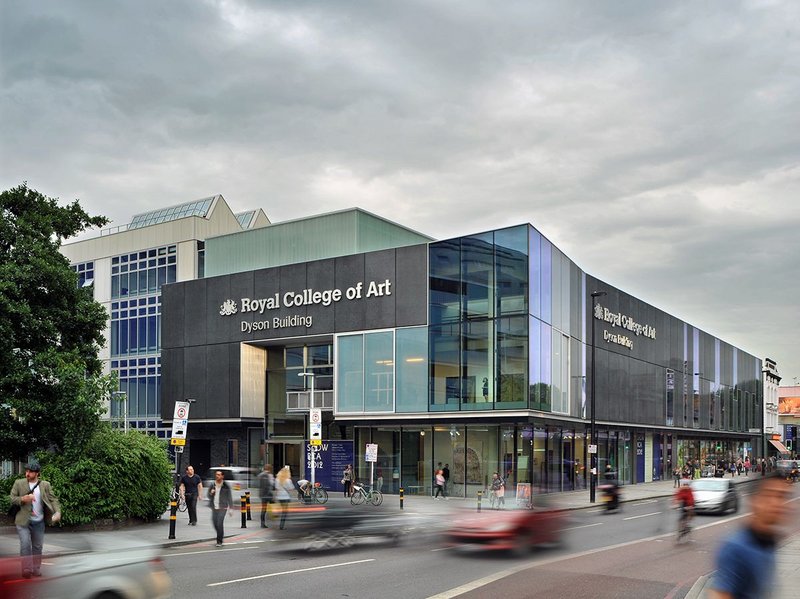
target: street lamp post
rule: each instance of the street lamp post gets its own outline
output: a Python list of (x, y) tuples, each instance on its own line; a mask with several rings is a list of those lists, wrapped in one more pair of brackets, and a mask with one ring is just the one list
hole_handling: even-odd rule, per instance
[[(309, 411), (309, 422), (311, 411), (314, 407), (315, 388), (314, 383), (314, 373), (308, 372), (302, 372), (297, 375), (304, 378), (306, 377), (310, 378), (310, 388)], [(310, 473), (311, 475), (311, 487), (314, 488), (315, 484), (316, 449), (312, 446), (311, 451)]]
[(591, 460), (590, 499), (590, 503), (594, 503), (596, 499), (596, 491), (598, 471), (598, 456), (597, 451), (599, 446), (596, 435), (596, 394), (595, 387), (596, 383), (595, 336), (595, 313), (597, 298), (607, 295), (606, 291), (596, 291), (591, 293), (592, 303), (592, 312), (590, 317), (592, 322), (591, 333), (591, 418), (590, 425), (591, 445), (595, 445), (595, 452), (591, 454)]

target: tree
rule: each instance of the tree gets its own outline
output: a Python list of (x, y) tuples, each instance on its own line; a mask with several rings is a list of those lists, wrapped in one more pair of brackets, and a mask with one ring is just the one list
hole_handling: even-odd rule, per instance
[(89, 216), (76, 201), (64, 207), (59, 206), (57, 201), (23, 185), (0, 193), (0, 458), (21, 458), (38, 449), (53, 447), (63, 452), (79, 448), (91, 438), (99, 422), (103, 398), (108, 396), (112, 380), (103, 376), (98, 352), (104, 341), (103, 333), (107, 316), (103, 307), (94, 301), (90, 289), (78, 289), (77, 278), (68, 261), (59, 251), (62, 240), (93, 227), (103, 226), (109, 221), (103, 216)]

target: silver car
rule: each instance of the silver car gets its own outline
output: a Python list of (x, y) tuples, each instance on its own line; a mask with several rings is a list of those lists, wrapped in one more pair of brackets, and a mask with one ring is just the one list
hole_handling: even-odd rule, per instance
[(693, 492), (696, 512), (705, 512), (724, 513), (730, 510), (735, 513), (737, 512), (739, 503), (735, 485), (728, 479), (707, 478), (691, 480), (690, 486)]
[(160, 557), (160, 547), (145, 545), (138, 539), (121, 536), (116, 533), (93, 533), (79, 537), (80, 545), (74, 537), (69, 540), (72, 549), (53, 559), (53, 565), (47, 568), (37, 596), (46, 599), (96, 599), (110, 597), (121, 599), (163, 599), (171, 596), (171, 581)]

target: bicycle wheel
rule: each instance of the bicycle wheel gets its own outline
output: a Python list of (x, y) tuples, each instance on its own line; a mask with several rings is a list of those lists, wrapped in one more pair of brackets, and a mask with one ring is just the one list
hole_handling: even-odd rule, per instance
[(178, 511), (183, 512), (187, 511), (187, 505), (185, 499), (185, 497), (181, 497), (178, 501)]
[(370, 492), (369, 497), (370, 502), (375, 506), (381, 505), (383, 498), (382, 494), (378, 490), (374, 490)]
[(357, 490), (351, 495), (350, 499), (352, 505), (359, 505), (363, 503), (365, 498), (365, 493), (361, 490)]
[(315, 489), (313, 497), (316, 502), (320, 504), (325, 504), (328, 499), (328, 493), (324, 488), (320, 487)]

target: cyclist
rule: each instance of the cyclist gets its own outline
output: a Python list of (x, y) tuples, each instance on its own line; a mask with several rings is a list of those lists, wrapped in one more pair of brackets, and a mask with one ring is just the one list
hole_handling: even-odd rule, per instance
[(681, 515), (679, 521), (679, 539), (688, 533), (690, 529), (689, 524), (694, 512), (694, 496), (690, 484), (690, 480), (684, 477), (681, 486), (675, 494), (674, 500), (678, 507), (681, 511)]
[(301, 479), (297, 481), (298, 491), (298, 498), (300, 501), (309, 502), (310, 498), (311, 484), (309, 480), (305, 479)]

